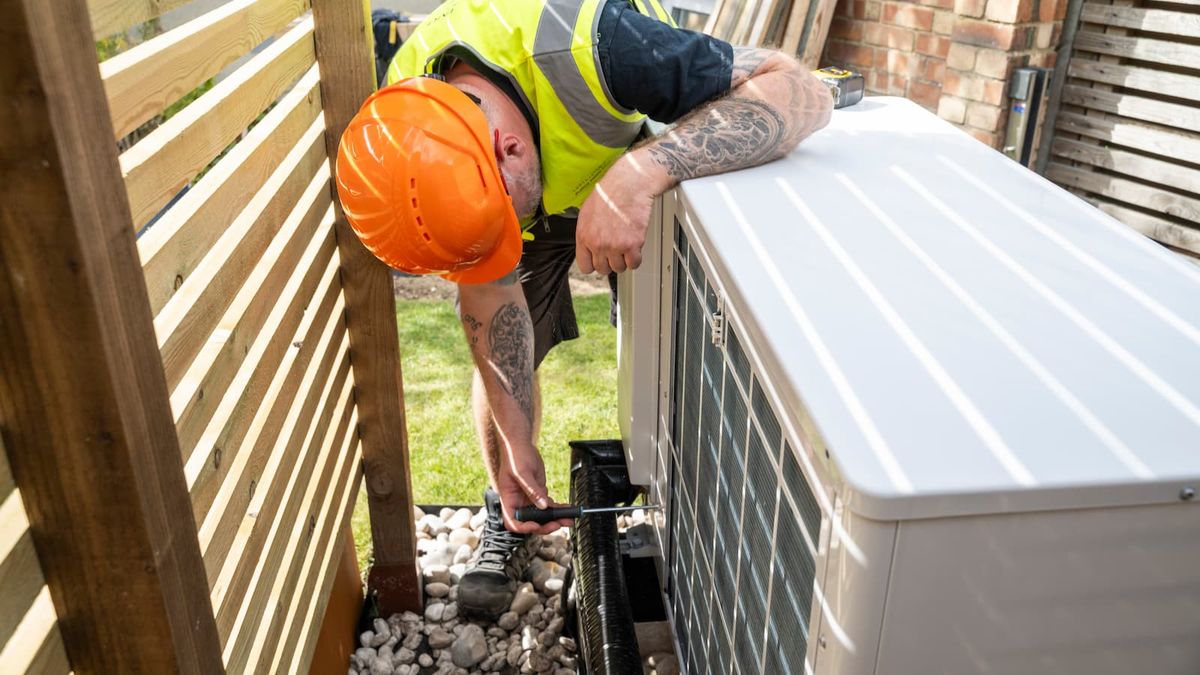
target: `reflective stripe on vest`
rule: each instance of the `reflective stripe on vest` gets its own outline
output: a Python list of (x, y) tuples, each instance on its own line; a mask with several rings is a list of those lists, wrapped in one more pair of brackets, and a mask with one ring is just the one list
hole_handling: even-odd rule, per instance
[[(441, 56), (452, 48), (466, 49), (482, 62), (508, 78), (533, 114), (539, 139), (543, 179), (543, 204), (547, 214), (568, 213), (580, 207), (601, 176), (638, 136), (645, 116), (621, 107), (612, 96), (600, 66), (596, 40), (602, 0), (447, 0), (425, 19), (397, 53), (388, 70), (387, 83), (438, 70)], [(631, 0), (639, 13), (672, 23), (657, 0)]]

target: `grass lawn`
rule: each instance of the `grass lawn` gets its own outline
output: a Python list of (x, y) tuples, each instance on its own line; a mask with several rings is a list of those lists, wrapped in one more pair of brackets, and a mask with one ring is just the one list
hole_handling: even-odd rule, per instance
[[(427, 300), (399, 300), (397, 310), (415, 502), (419, 504), (480, 504), (486, 476), (471, 420), (470, 405), (471, 358), (451, 301)], [(551, 496), (563, 502), (568, 498), (569, 439), (618, 438), (616, 410), (616, 331), (608, 324), (609, 300), (607, 293), (574, 298), (582, 338), (561, 344), (552, 351), (540, 368), (544, 413), (540, 440)], [(353, 517), (353, 528), (362, 572), (366, 573), (371, 537), (365, 490), (360, 492)]]

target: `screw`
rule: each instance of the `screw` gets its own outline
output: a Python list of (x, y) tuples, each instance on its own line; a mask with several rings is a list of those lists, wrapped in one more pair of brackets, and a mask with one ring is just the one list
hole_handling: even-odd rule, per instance
[(1196, 494), (1196, 488), (1188, 486), (1182, 489), (1180, 493), (1180, 499), (1184, 501), (1190, 501), (1195, 498)]
[(822, 649), (826, 648), (827, 646), (827, 641), (826, 637), (823, 633), (819, 638), (819, 644)]

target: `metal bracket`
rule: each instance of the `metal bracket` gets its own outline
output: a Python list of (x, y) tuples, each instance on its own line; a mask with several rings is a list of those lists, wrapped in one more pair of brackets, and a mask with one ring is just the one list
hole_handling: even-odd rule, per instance
[(725, 347), (727, 336), (725, 310), (725, 302), (722, 294), (717, 293), (717, 308), (711, 318), (711, 326), (712, 332), (711, 336), (712, 344), (721, 348)]

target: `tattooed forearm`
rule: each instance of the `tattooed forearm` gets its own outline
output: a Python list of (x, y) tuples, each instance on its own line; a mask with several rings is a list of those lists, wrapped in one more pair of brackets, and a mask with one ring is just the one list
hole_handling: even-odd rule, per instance
[(735, 48), (733, 58), (730, 93), (695, 110), (680, 120), (672, 130), (639, 147), (673, 182), (755, 166), (786, 155), (804, 138), (827, 124), (832, 106), (827, 89), (792, 58), (771, 50), (744, 48)]
[(473, 348), (478, 342), (478, 330), (482, 327), (482, 323), (469, 313), (464, 313), (461, 318), (465, 330), (470, 344)]
[(735, 88), (755, 74), (759, 68), (774, 52), (764, 49), (744, 47), (734, 47), (730, 88)]
[(516, 402), (531, 424), (533, 420), (533, 371), (532, 362), (533, 348), (531, 323), (527, 312), (516, 303), (510, 302), (500, 307), (493, 316), (488, 331), (488, 343), (491, 361), (501, 386)]
[(665, 168), (670, 176), (679, 181), (759, 165), (776, 156), (785, 134), (785, 120), (771, 105), (756, 99), (729, 96), (702, 110), (696, 120), (686, 120), (647, 148), (652, 157)]

